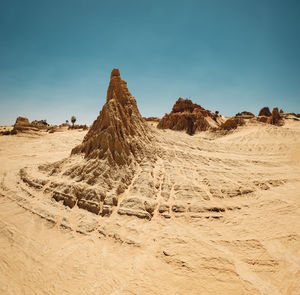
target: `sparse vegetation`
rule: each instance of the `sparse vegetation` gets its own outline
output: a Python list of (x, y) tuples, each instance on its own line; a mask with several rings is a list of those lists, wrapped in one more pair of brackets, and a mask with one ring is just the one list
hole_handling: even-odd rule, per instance
[(77, 119), (74, 115), (73, 117), (72, 115), (71, 120), (73, 126), (74, 128), (74, 125)]

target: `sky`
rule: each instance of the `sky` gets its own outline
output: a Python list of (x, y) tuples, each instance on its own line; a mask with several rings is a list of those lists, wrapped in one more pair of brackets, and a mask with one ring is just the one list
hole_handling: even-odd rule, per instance
[(0, 0), (0, 125), (13, 125), (17, 116), (27, 116), (30, 121), (45, 119), (52, 124), (61, 124), (75, 114), (78, 124), (92, 124), (106, 100), (106, 93), (112, 68), (119, 68), (123, 79), (127, 81), (129, 90), (136, 99), (142, 116), (162, 116), (170, 111), (178, 97), (189, 98), (209, 110), (218, 110), (222, 115), (231, 116), (244, 110), (256, 113), (265, 106), (282, 108), (286, 112), (300, 112), (300, 0), (187, 0), (183, 1), (129, 0)]

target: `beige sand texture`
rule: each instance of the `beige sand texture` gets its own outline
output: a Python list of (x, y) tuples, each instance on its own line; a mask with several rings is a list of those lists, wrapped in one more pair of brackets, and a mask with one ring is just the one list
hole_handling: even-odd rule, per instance
[[(284, 126), (279, 127), (249, 120), (246, 124), (225, 135), (207, 131), (190, 136), (184, 132), (157, 129), (155, 124), (148, 122), (140, 125), (146, 133), (147, 141), (142, 142), (145, 151), (129, 154), (130, 161), (120, 166), (112, 161), (112, 170), (108, 173), (96, 174), (95, 183), (66, 172), (70, 169), (84, 167), (82, 173), (86, 176), (98, 170), (88, 161), (95, 161), (84, 154), (69, 155), (74, 146), (80, 146), (86, 132), (70, 131), (39, 135), (0, 136), (0, 294), (187, 294), (282, 294), (298, 295), (300, 287), (300, 122), (286, 119)], [(99, 188), (106, 177), (111, 186), (105, 187), (98, 201), (99, 209), (94, 211), (88, 206), (78, 206), (83, 197), (77, 191), (73, 194), (62, 192), (68, 186), (81, 186), (80, 192)], [(97, 160), (102, 169), (112, 160), (108, 156)], [(117, 190), (127, 173), (131, 173), (123, 190)], [(70, 203), (68, 198), (56, 198), (58, 193), (63, 196), (74, 196), (74, 203)], [(132, 134), (132, 143), (141, 137)], [(110, 206), (110, 210), (103, 213), (104, 206)], [(92, 201), (86, 198), (84, 202)]]

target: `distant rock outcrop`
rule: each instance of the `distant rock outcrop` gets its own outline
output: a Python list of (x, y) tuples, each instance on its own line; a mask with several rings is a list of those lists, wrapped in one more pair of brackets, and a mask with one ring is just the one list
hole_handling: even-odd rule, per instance
[(247, 111), (242, 111), (244, 112), (238, 113), (234, 116), (237, 117), (245, 119), (250, 119), (255, 117), (256, 116), (252, 113)]
[(20, 132), (35, 131), (39, 131), (39, 129), (31, 124), (28, 119), (29, 118), (21, 117), (17, 117), (15, 124), (14, 123), (13, 131), (18, 133)]
[(265, 116), (258, 116), (257, 119), (257, 121), (264, 123), (267, 123), (269, 117)]
[(280, 113), (277, 107), (273, 108), (272, 114), (270, 111), (268, 107), (264, 107), (259, 113), (259, 115), (257, 118), (258, 121), (261, 122), (274, 125), (281, 126), (284, 124), (283, 118), (282, 115), (284, 114), (282, 109)]
[(146, 121), (153, 122), (159, 122), (161, 119), (157, 117), (144, 117), (142, 118)]
[(31, 122), (31, 124), (32, 126), (42, 130), (46, 130), (47, 129), (49, 125), (46, 121), (46, 120), (35, 120)]
[(235, 129), (239, 126), (241, 126), (245, 124), (245, 123), (244, 119), (236, 117), (235, 117), (228, 119), (228, 120), (221, 124), (220, 129), (223, 130), (229, 131), (230, 130)]
[(280, 115), (277, 107), (273, 108), (273, 109), (271, 117), (269, 117), (267, 123), (269, 123), (273, 125), (282, 125), (281, 115)]
[(197, 131), (205, 131), (211, 128), (217, 128), (222, 120), (220, 118), (217, 114), (205, 109), (199, 105), (195, 104), (189, 99), (179, 98), (174, 105), (172, 109), (171, 113), (165, 115), (160, 121), (157, 128), (161, 129), (182, 130), (186, 130), (188, 134), (192, 135)]
[(272, 113), (270, 111), (269, 107), (263, 107), (260, 111), (258, 116), (263, 116), (268, 117), (272, 115)]

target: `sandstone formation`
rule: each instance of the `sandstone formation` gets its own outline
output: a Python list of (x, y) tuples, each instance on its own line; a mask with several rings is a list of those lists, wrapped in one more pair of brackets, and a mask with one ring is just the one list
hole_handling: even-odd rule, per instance
[(31, 122), (31, 125), (34, 127), (38, 128), (40, 130), (45, 130), (47, 129), (49, 125), (46, 121), (46, 120), (35, 120)]
[(18, 132), (36, 131), (40, 130), (39, 129), (31, 124), (28, 119), (29, 118), (21, 117), (17, 117), (16, 122), (14, 125), (13, 131)]
[(144, 152), (146, 142), (149, 141), (148, 130), (141, 115), (137, 107), (136, 101), (127, 88), (127, 83), (121, 79), (119, 69), (114, 69), (111, 74), (111, 78), (107, 93), (107, 98), (106, 103), (103, 107), (98, 117), (94, 122), (81, 144), (72, 150), (72, 154), (83, 153), (88, 160), (93, 158), (104, 159), (108, 159), (111, 165), (115, 164), (119, 165), (130, 164), (133, 158), (139, 160)]
[[(67, 131), (53, 136), (45, 134), (38, 138), (30, 136), (0, 137), (0, 219), (1, 223), (0, 246), (1, 276), (0, 294), (12, 295), (17, 294), (128, 294), (151, 295), (162, 294), (217, 295), (298, 294), (300, 289), (299, 255), (300, 243), (300, 156), (298, 147), (300, 143), (300, 126), (293, 115), (289, 115), (291, 120), (286, 128), (279, 128), (249, 120), (246, 126), (222, 137), (208, 132), (189, 137), (185, 132), (156, 129), (147, 124), (155, 138), (154, 144), (159, 150), (151, 150), (152, 140), (144, 148), (158, 156), (154, 161), (146, 152), (146, 159), (137, 164), (134, 157), (131, 164), (110, 166), (106, 159), (86, 158), (80, 153), (68, 157), (72, 148), (83, 141), (84, 133)], [(121, 182), (120, 174), (124, 176), (125, 191), (120, 194), (112, 193)], [(64, 155), (69, 158), (51, 165), (41, 163), (61, 160)]]
[(16, 134), (20, 132), (32, 132), (43, 131), (41, 130), (47, 131), (49, 128), (49, 124), (45, 121), (47, 120), (35, 120), (30, 123), (28, 119), (29, 118), (21, 117), (17, 117), (16, 122), (13, 127), (13, 129), (10, 134)]
[(265, 116), (258, 116), (257, 119), (257, 121), (264, 123), (267, 123), (269, 117)]
[(258, 116), (263, 116), (268, 117), (272, 115), (270, 111), (269, 107), (263, 107), (260, 111)]
[(282, 123), (281, 116), (279, 112), (277, 107), (273, 108), (272, 114), (268, 119), (267, 123), (269, 123), (273, 125), (281, 125)]
[(144, 117), (142, 118), (146, 121), (153, 122), (159, 122), (161, 119), (157, 117)]
[(229, 131), (230, 130), (235, 129), (239, 126), (241, 126), (245, 124), (245, 123), (244, 119), (236, 117), (235, 117), (228, 119), (228, 120), (221, 124), (220, 129), (223, 130)]
[(264, 108), (260, 110), (259, 115), (257, 118), (258, 121), (265, 123), (274, 125), (281, 126), (284, 124), (283, 117), (282, 117), (284, 114), (282, 110), (279, 112), (277, 107), (273, 108), (272, 114), (267, 106)]
[(256, 116), (252, 113), (247, 111), (242, 111), (244, 112), (238, 113), (234, 116), (237, 117), (244, 119), (250, 119)]
[(165, 115), (160, 121), (157, 127), (160, 129), (186, 130), (188, 134), (192, 135), (197, 131), (205, 131), (211, 128), (215, 128), (219, 126), (221, 121), (222, 121), (217, 114), (205, 109), (199, 105), (195, 104), (189, 99), (179, 98), (174, 105), (172, 109), (171, 113)]
[[(41, 165), (38, 172), (39, 177), (33, 177), (29, 171), (22, 169), (20, 173), (21, 178), (27, 185), (51, 195), (56, 201), (61, 201), (67, 206), (72, 207), (76, 206), (97, 214), (110, 215), (116, 206), (119, 214), (124, 215), (134, 215), (138, 217), (150, 219), (153, 213), (154, 204), (141, 192), (135, 191), (135, 194), (125, 198), (124, 192), (130, 186), (135, 175), (143, 163), (151, 164), (155, 158), (152, 132), (140, 114), (135, 100), (128, 90), (126, 82), (121, 79), (119, 69), (114, 69), (111, 74), (106, 101), (98, 117), (94, 122), (81, 143), (73, 149), (69, 158), (52, 164)], [(121, 203), (118, 199), (123, 195)]]

